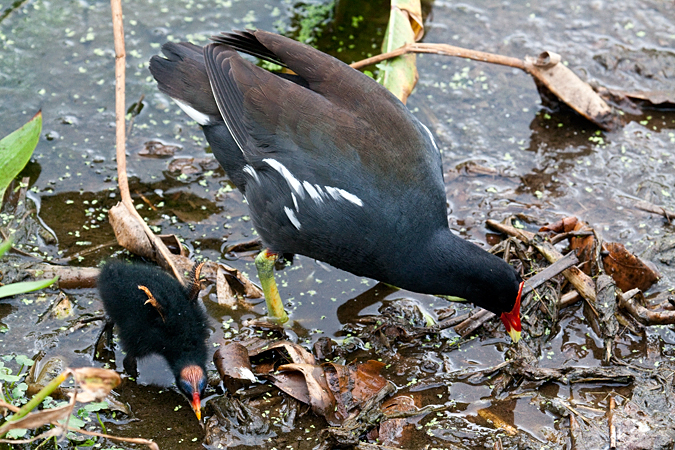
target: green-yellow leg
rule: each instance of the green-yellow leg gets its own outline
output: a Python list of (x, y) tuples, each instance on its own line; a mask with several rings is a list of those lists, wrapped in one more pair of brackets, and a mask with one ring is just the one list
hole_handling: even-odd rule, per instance
[(277, 258), (276, 254), (265, 249), (256, 256), (255, 263), (257, 269), (260, 282), (262, 287), (266, 302), (269, 317), (281, 323), (288, 322), (288, 316), (285, 311), (278, 290), (274, 277), (274, 268)]

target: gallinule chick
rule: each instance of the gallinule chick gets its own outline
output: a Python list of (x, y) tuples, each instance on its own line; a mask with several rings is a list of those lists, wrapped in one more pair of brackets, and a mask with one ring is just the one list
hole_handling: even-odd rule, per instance
[(157, 267), (141, 264), (129, 264), (118, 261), (109, 261), (103, 267), (98, 279), (98, 289), (109, 321), (108, 326), (116, 325), (123, 349), (127, 354), (123, 362), (125, 370), (132, 376), (137, 376), (137, 359), (152, 354), (158, 354), (166, 360), (175, 378), (177, 387), (188, 399), (197, 417), (201, 420), (201, 399), (207, 383), (205, 364), (207, 360), (207, 319), (204, 311), (197, 301), (199, 290), (199, 275), (203, 263), (195, 265), (190, 275), (190, 281), (187, 287), (166, 272)]
[[(166, 43), (162, 48), (165, 57), (153, 56), (149, 67), (161, 91), (172, 97), (183, 110), (200, 124), (215, 156), (248, 201), (254, 226), (267, 248), (255, 259), (270, 314), (284, 321), (286, 317), (273, 278), (273, 262), (278, 254), (303, 254), (347, 271), (420, 293), (461, 297), (500, 316), (513, 341), (520, 339), (520, 294), (523, 282), (514, 269), (503, 260), (454, 235), (449, 229), (440, 153), (431, 134), (393, 94), (372, 79), (331, 56), (288, 38), (260, 30), (225, 33), (211, 38), (213, 42), (202, 48), (189, 43)], [(240, 57), (238, 50), (288, 68), (295, 74), (271, 73)]]

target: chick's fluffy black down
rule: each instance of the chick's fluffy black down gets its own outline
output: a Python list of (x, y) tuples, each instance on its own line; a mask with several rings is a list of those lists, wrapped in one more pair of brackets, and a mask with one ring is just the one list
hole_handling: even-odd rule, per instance
[[(208, 335), (206, 314), (198, 301), (190, 301), (188, 290), (174, 278), (157, 267), (141, 264), (128, 264), (117, 261), (111, 261), (104, 265), (98, 279), (98, 287), (107, 315), (118, 328), (118, 333), (122, 346), (128, 357), (139, 358), (155, 353), (164, 357), (174, 372), (190, 364), (194, 364), (204, 367), (207, 357), (206, 339)], [(149, 296), (137, 286), (145, 286), (152, 294), (161, 307), (161, 316), (156, 307), (147, 302)]]

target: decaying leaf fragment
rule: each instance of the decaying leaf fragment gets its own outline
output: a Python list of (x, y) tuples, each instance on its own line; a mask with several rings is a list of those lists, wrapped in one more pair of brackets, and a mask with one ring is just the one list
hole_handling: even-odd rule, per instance
[(336, 426), (340, 424), (345, 418), (336, 409), (336, 401), (328, 387), (323, 369), (319, 366), (307, 364), (288, 364), (279, 367), (279, 373), (270, 376), (273, 384), (283, 391), (304, 403), (309, 404), (315, 414), (325, 417), (329, 424)]
[(586, 274), (592, 276), (596, 276), (599, 270), (596, 255), (598, 245), (594, 235), (593, 229), (584, 222), (575, 217), (571, 216), (540, 228), (540, 232), (548, 231), (556, 233), (561, 237), (567, 236), (569, 240), (569, 248), (574, 251), (581, 263), (580, 269)]
[[(109, 209), (109, 220), (119, 244), (131, 252), (148, 259), (156, 260), (157, 258), (155, 250), (150, 240), (143, 227), (138, 221), (136, 217), (130, 213), (126, 207), (121, 202)], [(158, 236), (168, 247), (176, 249), (178, 254), (183, 254), (184, 250), (178, 239), (175, 235), (167, 235), (165, 236)]]
[(617, 307), (617, 295), (615, 282), (612, 277), (604, 274), (598, 277), (596, 281), (596, 301), (595, 308), (598, 314), (597, 318), (590, 314), (586, 316), (591, 318), (591, 324), (598, 335), (602, 337), (605, 349), (605, 355), (603, 359), (608, 363), (612, 355), (612, 348), (614, 340), (619, 330), (619, 324), (616, 317)]
[[(405, 448), (409, 448), (413, 438), (414, 428), (413, 420), (409, 418), (394, 418), (392, 419), (387, 419), (380, 423), (379, 427), (373, 430), (373, 434), (376, 430), (377, 436), (372, 436), (370, 432), (368, 436), (376, 440), (384, 446)], [(415, 403), (415, 399), (411, 396), (405, 395), (399, 395), (386, 400), (382, 405), (382, 411), (387, 415), (394, 415), (398, 413), (413, 412), (418, 411), (418, 407)]]

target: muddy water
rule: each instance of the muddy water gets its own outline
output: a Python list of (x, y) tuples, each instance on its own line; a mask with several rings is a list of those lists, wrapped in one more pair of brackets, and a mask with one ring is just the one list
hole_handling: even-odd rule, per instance
[[(486, 246), (484, 220), (518, 214), (527, 229), (573, 214), (594, 226), (606, 240), (622, 242), (657, 265), (663, 277), (653, 291), (665, 291), (675, 283), (672, 253), (657, 251), (675, 232), (663, 219), (631, 208), (637, 198), (675, 209), (675, 112), (653, 111), (631, 119), (618, 131), (605, 133), (575, 117), (543, 106), (531, 78), (517, 70), (438, 56), (418, 56), (420, 80), (407, 105), (432, 130), (443, 153), (450, 225), (456, 233)], [(118, 201), (114, 156), (113, 55), (108, 2), (88, 1), (51, 2), (36, 0), (12, 5), (3, 2), (0, 26), (0, 135), (8, 134), (42, 108), (44, 119), (43, 136), (26, 171), (42, 220), (56, 235), (57, 243), (40, 242), (25, 249), (42, 258), (90, 267), (120, 250), (107, 223), (106, 211)], [(224, 260), (254, 277), (253, 253), (225, 254), (226, 246), (255, 238), (244, 200), (214, 163), (199, 128), (158, 91), (147, 70), (147, 61), (165, 41), (189, 40), (201, 44), (218, 31), (254, 27), (300, 36), (307, 19), (288, 2), (157, 0), (124, 5), (128, 60), (127, 105), (145, 98), (128, 139), (128, 165), (135, 202), (157, 231), (179, 234), (197, 257)], [(561, 54), (567, 66), (596, 85), (625, 90), (675, 91), (675, 13), (670, 2), (629, 0), (624, 2), (592, 1), (427, 3), (426, 42), (440, 42), (519, 57), (551, 51)], [(509, 338), (500, 336), (473, 340), (457, 346), (404, 348), (390, 359), (395, 368), (384, 374), (406, 393), (412, 392), (424, 404), (446, 404), (449, 409), (434, 422), (425, 417), (408, 448), (441, 447), (481, 448), (492, 443), (495, 426), (485, 419), (487, 409), (536, 442), (548, 442), (554, 449), (569, 446), (564, 421), (525, 398), (493, 400), (489, 384), (466, 381), (447, 382), (446, 372), (468, 367), (483, 368), (502, 363)], [(377, 284), (303, 257), (297, 257), (291, 266), (278, 273), (281, 295), (292, 304), (293, 332), (310, 346), (318, 337), (339, 335), (343, 324), (360, 315), (376, 314), (384, 301), (369, 290)], [(29, 296), (0, 302), (1, 353), (60, 359), (67, 365), (113, 365), (123, 357), (119, 350), (106, 361), (91, 361), (98, 325), (71, 330), (78, 318), (99, 313), (101, 306), (93, 292), (67, 291), (75, 305), (74, 315), (65, 319), (45, 315), (55, 296)], [(110, 430), (122, 435), (156, 438), (162, 448), (200, 448), (202, 434), (183, 398), (165, 389), (173, 382), (162, 360), (143, 361), (137, 383), (127, 381), (120, 394), (141, 421), (104, 417)], [(313, 21), (323, 32), (308, 33), (318, 46), (350, 62), (376, 52), (383, 30), (387, 2), (373, 3), (359, 9), (341, 2), (337, 16), (342, 22)], [(543, 366), (599, 365), (602, 343), (580, 317), (579, 305), (566, 310), (560, 326), (539, 356)], [(650, 365), (674, 355), (675, 335), (667, 326), (638, 337), (624, 334), (616, 351), (629, 362)], [(238, 330), (240, 321), (263, 314), (263, 304), (231, 312), (205, 297), (214, 344)], [(530, 395), (585, 399), (589, 407), (607, 408), (602, 392), (618, 387), (551, 385), (530, 391)], [(173, 157), (156, 159), (138, 155), (146, 142), (153, 139), (180, 147)], [(412, 297), (430, 312), (449, 306), (446, 301), (399, 291), (386, 298)], [(172, 170), (180, 158), (196, 158), (181, 170)], [(478, 175), (475, 165), (496, 169), (492, 175)], [(417, 363), (422, 360), (435, 370), (424, 372)], [(457, 336), (448, 331), (440, 340), (450, 342)]]

